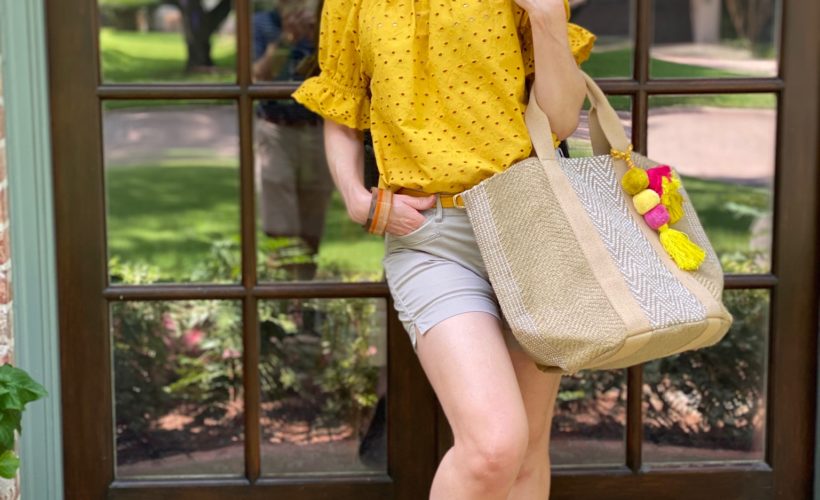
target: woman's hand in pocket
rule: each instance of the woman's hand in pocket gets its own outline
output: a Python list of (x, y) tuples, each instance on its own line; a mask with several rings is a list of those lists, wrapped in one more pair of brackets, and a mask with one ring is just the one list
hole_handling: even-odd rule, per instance
[(402, 236), (408, 234), (418, 228), (424, 223), (426, 219), (420, 211), (436, 206), (436, 199), (434, 194), (426, 197), (418, 197), (401, 194), (394, 194), (392, 206), (389, 216), (385, 232), (397, 236)]

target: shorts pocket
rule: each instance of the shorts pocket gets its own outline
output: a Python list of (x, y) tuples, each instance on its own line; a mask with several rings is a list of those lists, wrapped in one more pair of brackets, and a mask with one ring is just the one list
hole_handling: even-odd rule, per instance
[(386, 244), (392, 248), (401, 247), (413, 247), (434, 239), (441, 235), (435, 220), (435, 210), (425, 214), (426, 219), (419, 227), (404, 235), (395, 235), (390, 233), (386, 233)]

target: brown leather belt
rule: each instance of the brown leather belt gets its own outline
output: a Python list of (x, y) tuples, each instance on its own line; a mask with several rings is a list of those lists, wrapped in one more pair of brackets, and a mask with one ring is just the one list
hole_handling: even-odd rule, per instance
[(447, 208), (457, 207), (458, 208), (464, 208), (464, 200), (460, 193), (429, 193), (421, 191), (402, 187), (398, 189), (395, 193), (419, 197), (424, 197), (429, 196), (432, 194), (437, 194), (441, 201), (442, 207)]

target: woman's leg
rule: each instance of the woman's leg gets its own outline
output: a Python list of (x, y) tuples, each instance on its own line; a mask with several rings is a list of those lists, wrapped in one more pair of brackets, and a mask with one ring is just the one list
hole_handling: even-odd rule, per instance
[(445, 454), (436, 473), (430, 493), (430, 500), (505, 500), (522, 464), (527, 448), (528, 439), (527, 416), (514, 370), (498, 319), (487, 312), (468, 312), (441, 321), (423, 335), (417, 335), (417, 353), (422, 366), (440, 402), (453, 431), (455, 444)]
[(534, 362), (527, 354), (520, 350), (511, 349), (510, 353), (528, 418), (529, 440), (524, 462), (508, 498), (510, 500), (548, 499), (550, 487), (550, 466), (549, 453), (550, 431), (554, 407), (561, 379), (561, 374), (547, 374), (537, 369)]

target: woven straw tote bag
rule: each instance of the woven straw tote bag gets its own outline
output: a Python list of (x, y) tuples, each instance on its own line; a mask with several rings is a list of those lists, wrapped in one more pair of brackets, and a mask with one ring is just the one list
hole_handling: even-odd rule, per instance
[(595, 156), (586, 158), (555, 158), (549, 122), (531, 92), (525, 118), (537, 156), (526, 159), (460, 193), (491, 282), (513, 334), (541, 371), (573, 374), (581, 370), (620, 368), (717, 343), (726, 333), (734, 320), (722, 303), (723, 277), (722, 267), (700, 223), (682, 183), (675, 169), (634, 153), (616, 113), (597, 84), (584, 73), (590, 105), (590, 132)]

